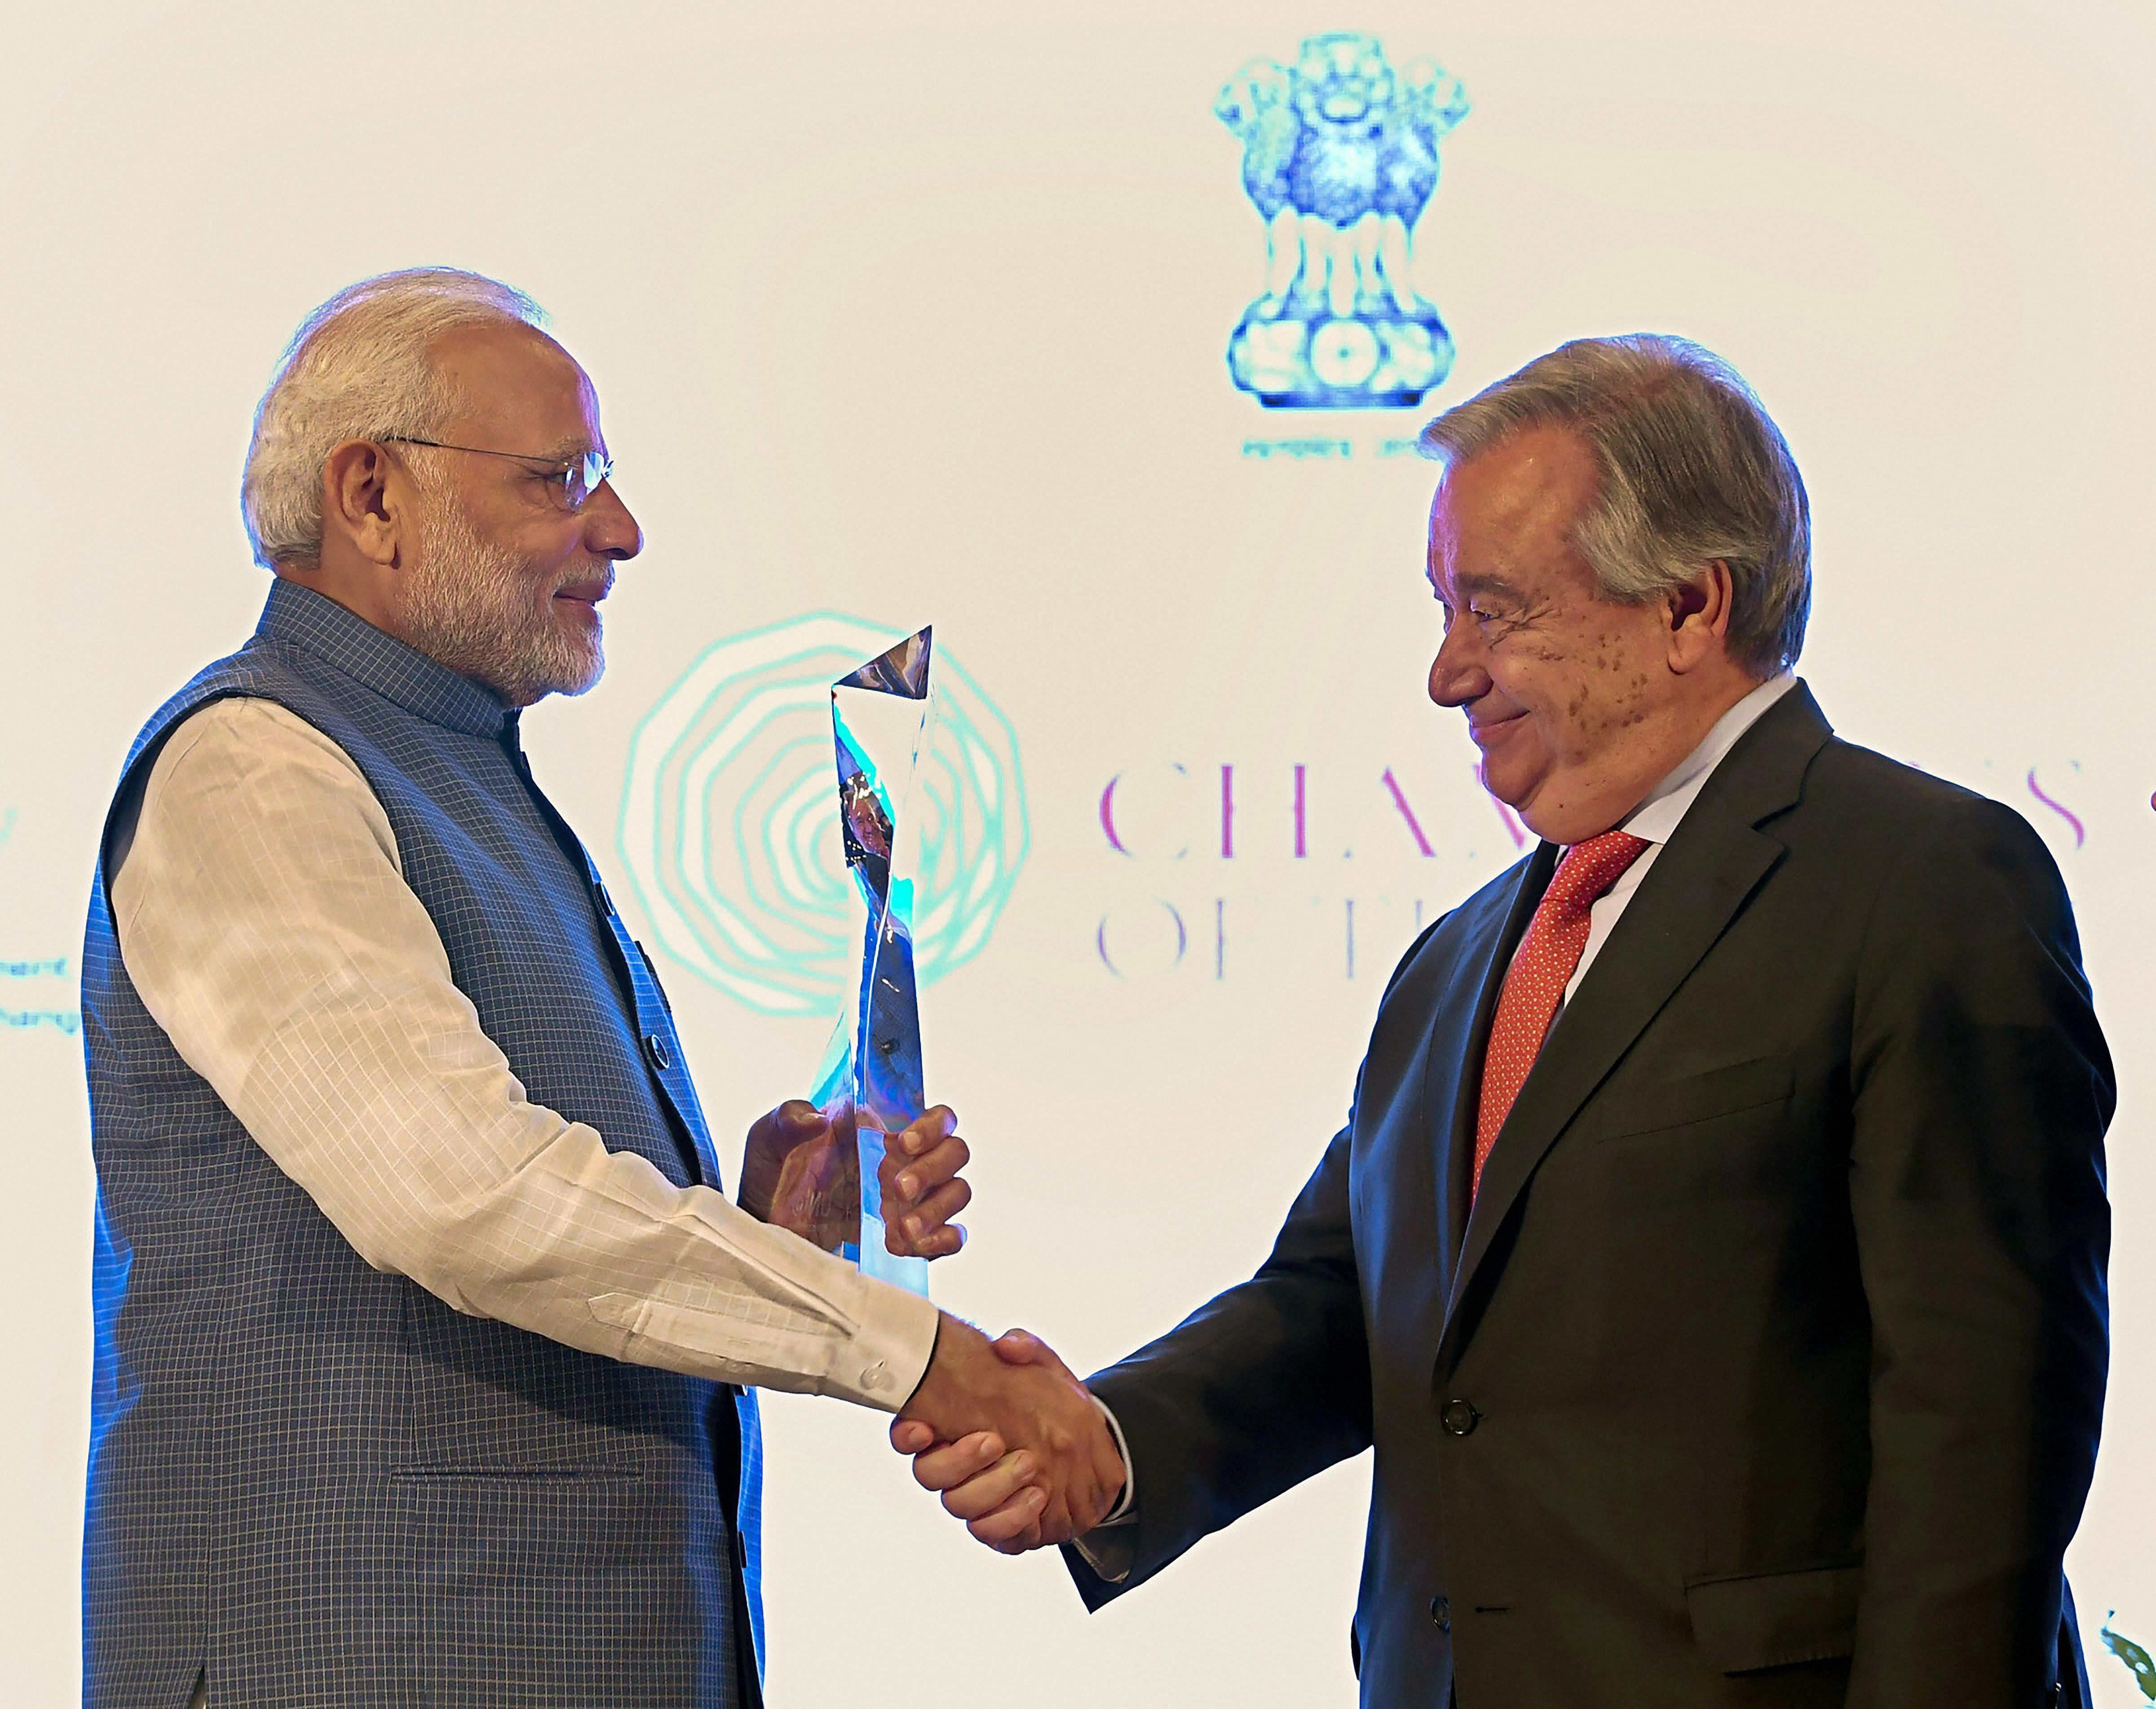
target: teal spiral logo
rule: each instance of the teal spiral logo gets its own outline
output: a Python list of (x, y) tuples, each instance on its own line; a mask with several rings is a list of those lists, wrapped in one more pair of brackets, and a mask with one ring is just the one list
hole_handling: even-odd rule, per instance
[[(771, 1015), (829, 1015), (840, 998), (860, 951), (852, 889), (839, 839), (829, 685), (909, 632), (824, 612), (793, 618), (712, 644), (642, 717), (633, 736), (617, 839), (630, 882), (668, 956), (755, 1011)], [(1029, 851), (1029, 835), (1017, 741), (1011, 726), (956, 658), (939, 644), (934, 666), (934, 716), (905, 813), (919, 839), (915, 971), (923, 987), (970, 960), (985, 948)]]

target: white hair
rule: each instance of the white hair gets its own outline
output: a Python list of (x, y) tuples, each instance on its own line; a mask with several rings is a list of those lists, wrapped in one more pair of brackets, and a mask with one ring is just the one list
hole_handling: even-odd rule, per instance
[(1424, 451), (1458, 464), (1529, 428), (1555, 424), (1577, 431), (1595, 454), (1602, 490), (1578, 526), (1576, 544), (1594, 572), (1602, 597), (1624, 603), (1640, 603), (1691, 579), (1711, 560), (1726, 563), (1733, 591), (1727, 648), (1738, 662), (1763, 678), (1794, 665), (1802, 645), (1811, 595), (1810, 507), (1804, 485), (1783, 435), (1749, 386), (1730, 364), (1694, 342), (1663, 334), (1575, 340), (1543, 356), (1427, 423), (1419, 438)]
[(461, 403), (438, 373), (430, 352), (444, 334), (468, 326), (511, 324), (542, 328), (544, 311), (525, 293), (480, 275), (449, 268), (422, 268), (389, 273), (362, 280), (338, 292), (306, 318), (287, 347), (256, 410), (241, 489), (242, 513), (258, 561), (265, 567), (319, 562), (323, 535), (323, 474), (330, 452), (345, 440), (434, 436)]

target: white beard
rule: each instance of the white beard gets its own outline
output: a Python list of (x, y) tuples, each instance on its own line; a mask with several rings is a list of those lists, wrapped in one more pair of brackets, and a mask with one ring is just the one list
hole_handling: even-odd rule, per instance
[(550, 693), (579, 695), (596, 685), (605, 666), (600, 634), (575, 634), (564, 626), (552, 598), (554, 587), (542, 585), (514, 552), (480, 538), (453, 497), (447, 496), (422, 521), (418, 554), (405, 582), (399, 603), (400, 638), (434, 660), (490, 688), (512, 706), (526, 706)]

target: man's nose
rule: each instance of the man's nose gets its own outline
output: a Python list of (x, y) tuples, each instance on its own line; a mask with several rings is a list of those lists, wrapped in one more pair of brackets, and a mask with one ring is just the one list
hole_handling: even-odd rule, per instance
[(1429, 696), (1435, 705), (1450, 708), (1463, 706), (1486, 693), (1491, 684), (1487, 673), (1475, 652), (1472, 620), (1455, 622), (1445, 635), (1430, 666), (1428, 685)]
[(585, 508), (585, 537), (588, 548), (593, 554), (621, 562), (636, 557), (643, 548), (643, 536), (639, 525), (608, 481), (593, 491)]

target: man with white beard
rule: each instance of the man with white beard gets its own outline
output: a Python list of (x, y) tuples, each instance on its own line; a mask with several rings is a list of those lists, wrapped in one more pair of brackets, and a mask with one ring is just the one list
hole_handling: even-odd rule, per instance
[[(760, 1700), (758, 1385), (824, 1394), (1032, 1450), (1052, 1522), (1097, 1522), (1122, 1479), (1100, 1410), (1061, 1373), (1004, 1368), (978, 1332), (730, 1203), (665, 996), (577, 837), (536, 787), (517, 736), (522, 706), (592, 687), (603, 667), (599, 607), (642, 534), (614, 490), (593, 387), (520, 293), (473, 275), (434, 269), (362, 281), (303, 325), (259, 408), (242, 498), (257, 557), (276, 574), (256, 636), (192, 680), (151, 720), (127, 759), (102, 845), (85, 950), (84, 1008), (97, 1173), (96, 1359), (85, 1557), (85, 1701), (91, 1705), (690, 1704), (729, 1709)], [(932, 1258), (958, 1249), (966, 1147), (939, 1106), (890, 1148), (882, 1183), (893, 1249)], [(776, 1108), (749, 1135), (751, 1162), (790, 1142), (839, 1143), (808, 1105)]]

